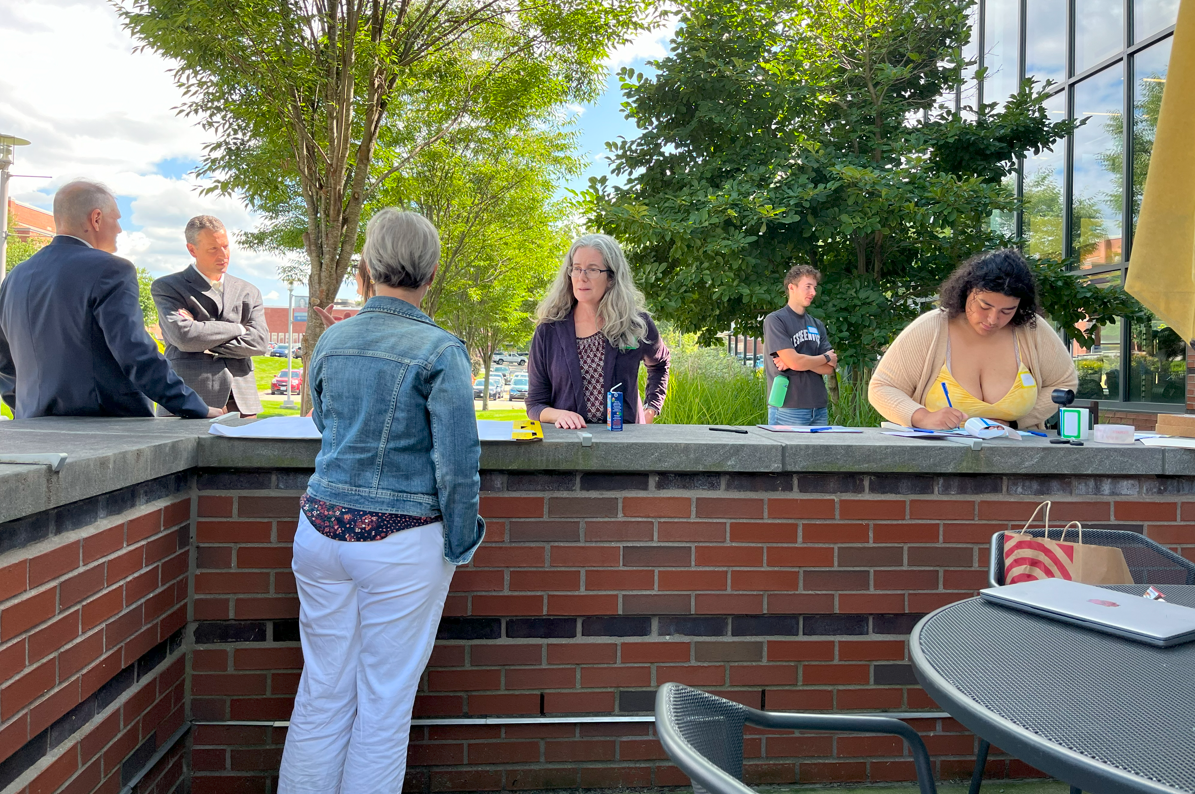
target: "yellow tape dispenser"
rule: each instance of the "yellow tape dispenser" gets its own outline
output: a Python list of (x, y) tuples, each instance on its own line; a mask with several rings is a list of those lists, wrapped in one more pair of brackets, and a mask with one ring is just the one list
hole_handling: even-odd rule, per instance
[(517, 420), (513, 422), (512, 439), (516, 441), (530, 441), (543, 439), (543, 432), (542, 427), (539, 421), (531, 420)]

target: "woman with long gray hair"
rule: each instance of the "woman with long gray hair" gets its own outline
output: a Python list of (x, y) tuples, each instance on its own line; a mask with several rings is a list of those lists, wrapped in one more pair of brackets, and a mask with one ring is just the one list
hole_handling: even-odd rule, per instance
[[(574, 240), (548, 293), (538, 308), (538, 323), (531, 345), (528, 367), (529, 379), (526, 403), (529, 419), (554, 423), (558, 428), (577, 429), (606, 421), (606, 393), (614, 389), (624, 394), (624, 423), (651, 423), (659, 413), (664, 403), (671, 355), (645, 308), (645, 298), (634, 283), (629, 265), (616, 239), (605, 234), (589, 234)], [(648, 375), (644, 400), (638, 394), (639, 364), (645, 363)]]
[(282, 758), (279, 794), (401, 792), (413, 704), (420, 677), (430, 656), (455, 565), (467, 564), (483, 538), (484, 523), (479, 516), (479, 445), (472, 397), (470, 360), (463, 343), (439, 327), (418, 308), (436, 274), (441, 246), (433, 224), (417, 214), (384, 208), (369, 220), (357, 284), (363, 295), (373, 291), (359, 314), (330, 326), (317, 342), (308, 369), (315, 423), (322, 433), (321, 447), (301, 507), (292, 560), (300, 604), (299, 625), (304, 664)]

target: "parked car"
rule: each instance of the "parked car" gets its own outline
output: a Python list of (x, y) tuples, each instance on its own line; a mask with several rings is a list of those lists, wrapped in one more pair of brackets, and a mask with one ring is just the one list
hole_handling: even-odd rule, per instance
[(491, 376), (500, 376), (505, 384), (510, 383), (512, 376), (510, 368), (505, 366), (496, 366), (491, 368)]
[[(492, 375), (490, 380), (489, 399), (499, 399), (502, 393), (503, 381), (501, 377)], [(482, 399), (486, 379), (482, 376), (477, 378), (474, 383), (473, 390), (474, 399)]]
[(516, 375), (512, 381), (509, 391), (508, 399), (513, 400), (525, 400), (527, 393), (529, 378), (525, 375)]
[(295, 370), (283, 370), (271, 381), (270, 390), (270, 394), (283, 394), (287, 393), (287, 381), (289, 375), (290, 385), (290, 392), (292, 395), (300, 393), (302, 384), (302, 370), (293, 369)]
[(278, 343), (273, 345), (269, 352), (269, 357), (275, 357), (286, 358), (288, 353), (288, 344)]
[(494, 363), (499, 364), (516, 364), (519, 366), (526, 366), (528, 358), (528, 352), (497, 352), (493, 359)]

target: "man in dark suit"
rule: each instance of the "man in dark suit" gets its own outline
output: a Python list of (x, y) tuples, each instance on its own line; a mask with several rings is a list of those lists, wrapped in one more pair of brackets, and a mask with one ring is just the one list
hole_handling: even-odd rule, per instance
[(120, 214), (113, 193), (98, 183), (79, 180), (62, 187), (54, 197), (54, 217), (58, 235), (46, 246), (13, 270), (0, 287), (0, 398), (12, 408), (15, 419), (52, 415), (153, 417), (152, 400), (187, 418), (216, 417), (224, 410), (210, 407), (173, 372), (145, 327), (139, 303), (135, 268), (129, 261), (115, 256)]
[(231, 252), (224, 223), (212, 216), (202, 215), (191, 219), (185, 229), (186, 248), (195, 261), (184, 270), (155, 280), (151, 289), (164, 339), (167, 343), (166, 356), (182, 379), (207, 402), (247, 416), (257, 415), (262, 409), (251, 357), (268, 353), (268, 332), (261, 292), (250, 283), (227, 274)]

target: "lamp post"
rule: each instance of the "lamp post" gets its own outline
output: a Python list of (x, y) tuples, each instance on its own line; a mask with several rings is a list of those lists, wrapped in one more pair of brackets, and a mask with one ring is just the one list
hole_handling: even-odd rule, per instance
[(292, 385), (292, 375), (291, 364), (294, 344), (293, 341), (293, 281), (288, 281), (288, 320), (287, 355), (286, 398), (280, 408), (287, 409), (293, 409), (297, 407), (292, 399), (291, 383)]
[(4, 280), (6, 273), (7, 239), (8, 235), (7, 226), (9, 186), (9, 167), (15, 162), (15, 147), (29, 145), (29, 141), (12, 135), (0, 134), (0, 284)]

